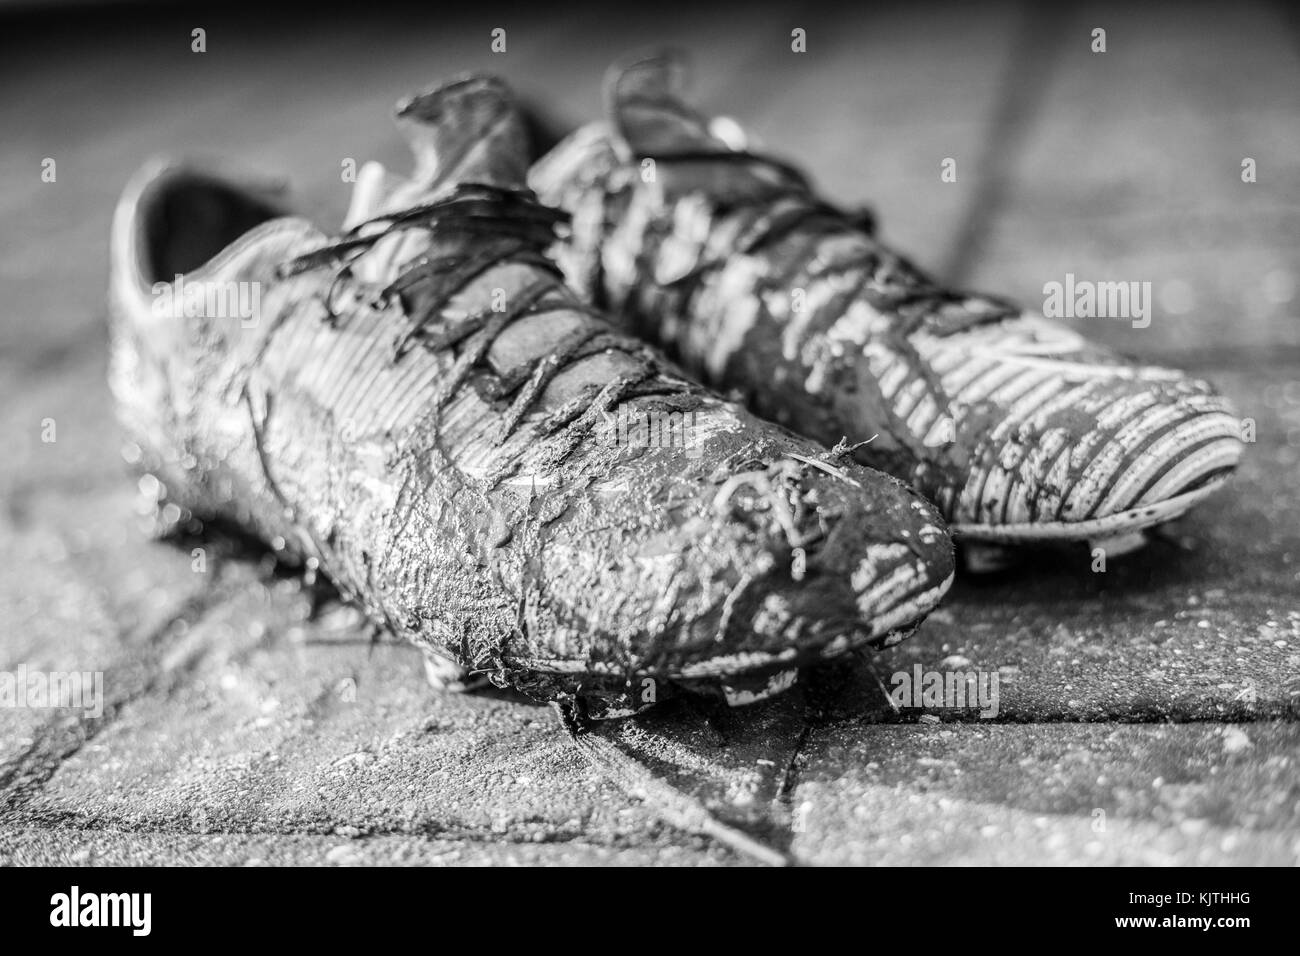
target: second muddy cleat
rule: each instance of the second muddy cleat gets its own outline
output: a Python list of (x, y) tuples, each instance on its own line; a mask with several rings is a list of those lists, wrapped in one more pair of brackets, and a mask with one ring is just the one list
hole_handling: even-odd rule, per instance
[(534, 166), (531, 182), (542, 198), (571, 212), (574, 226), (558, 257), (571, 283), (639, 335), (662, 344), (710, 384), (740, 391), (755, 411), (824, 442), (873, 440), (857, 447), (858, 460), (904, 479), (937, 504), (955, 533), (968, 539), (1016, 545), (1052, 541), (1130, 541), (1133, 533), (1176, 517), (1221, 486), (1241, 456), (1240, 421), (1213, 388), (1180, 372), (1124, 359), (1060, 326), (993, 297), (944, 289), (878, 240), (868, 216), (839, 209), (817, 195), (797, 168), (747, 149), (737, 125), (707, 120), (686, 104), (681, 95), (682, 64), (673, 56), (659, 54), (613, 70), (607, 81), (608, 120), (577, 130)]
[(647, 346), (618, 332), (568, 290), (546, 250), (563, 215), (538, 203), (525, 184), (524, 126), (504, 86), (489, 78), (471, 76), (415, 97), (398, 109), (418, 162), (413, 178), (392, 178), (373, 165), (363, 171), (345, 230), (332, 236), (285, 212), (273, 193), (210, 170), (160, 162), (141, 173), (119, 206), (113, 240), (111, 385), (165, 520), (221, 518), (251, 530), (285, 554), (318, 568), (377, 622), (426, 649), (434, 682), (457, 687), (481, 678), (599, 716), (638, 710), (683, 689), (713, 693), (739, 705), (785, 689), (795, 668), (860, 647), (901, 640), (938, 601), (952, 578), (952, 546), (933, 507), (900, 483), (760, 419), (685, 379)]

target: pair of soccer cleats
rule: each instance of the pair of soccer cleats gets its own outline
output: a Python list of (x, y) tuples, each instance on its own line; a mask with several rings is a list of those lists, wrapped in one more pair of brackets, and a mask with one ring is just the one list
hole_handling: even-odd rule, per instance
[(122, 421), (157, 487), (167, 527), (218, 519), (252, 530), (286, 558), (320, 571), (376, 622), (425, 649), (432, 677), (452, 686), (486, 680), (591, 716), (627, 715), (682, 691), (715, 694), (740, 705), (786, 689), (802, 666), (904, 638), (938, 604), (954, 577), (953, 538), (1012, 546), (1051, 541), (1124, 540), (1184, 512), (1224, 482), (1240, 458), (1239, 422), (1212, 388), (1175, 371), (1127, 361), (999, 298), (944, 289), (879, 241), (868, 218), (820, 198), (797, 168), (748, 148), (734, 122), (709, 121), (685, 103), (677, 60), (659, 55), (616, 69), (608, 83), (608, 120), (580, 128), (538, 158), (527, 117), (503, 82), (483, 75), (457, 79), (400, 104), (396, 115), (416, 154), (410, 178), (364, 166), (342, 231), (331, 235), (285, 208), (277, 189), (192, 165), (159, 161), (137, 175), (118, 208), (112, 239), (110, 380)]

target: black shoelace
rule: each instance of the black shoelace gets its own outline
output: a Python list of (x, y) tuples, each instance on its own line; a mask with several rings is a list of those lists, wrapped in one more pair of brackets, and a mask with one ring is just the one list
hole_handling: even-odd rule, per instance
[(942, 287), (908, 259), (886, 248), (875, 239), (875, 215), (868, 209), (844, 209), (817, 198), (808, 180), (799, 169), (772, 157), (741, 150), (696, 150), (667, 151), (639, 157), (661, 162), (710, 162), (759, 167), (775, 175), (770, 187), (751, 197), (716, 202), (711, 210), (716, 217), (754, 212), (755, 218), (727, 255), (701, 262), (671, 283), (691, 299), (706, 275), (726, 265), (731, 251), (752, 256), (797, 233), (812, 240), (822, 236), (851, 233), (871, 239), (860, 253), (819, 276), (858, 270), (866, 277), (861, 290), (878, 310), (904, 316), (903, 335), (922, 328), (943, 335), (1017, 315), (1020, 308), (1000, 298)]
[[(409, 323), (394, 342), (393, 361), (398, 361), (417, 345), (433, 351), (456, 349), (455, 363), (435, 395), (435, 411), (439, 412), (481, 365), (493, 343), (504, 330), (523, 317), (557, 311), (574, 311), (600, 317), (568, 293), (558, 268), (544, 253), (567, 214), (539, 202), (530, 190), (462, 182), (445, 197), (362, 222), (331, 243), (286, 262), (278, 271), (282, 279), (331, 265), (338, 269), (325, 296), (325, 321), (336, 326), (344, 317), (335, 299), (340, 288), (354, 279), (352, 262), (394, 231), (421, 229), (439, 237), (455, 236), (473, 239), (464, 255), (417, 258), (360, 307), (382, 310), (398, 300)], [(511, 400), (494, 441), (503, 444), (557, 374), (587, 357), (609, 349), (622, 352), (634, 360), (633, 368), (599, 387), (593, 385), (534, 425), (540, 439), (555, 438), (540, 462), (543, 467), (560, 463), (589, 433), (604, 412), (623, 399), (665, 391), (651, 382), (658, 370), (651, 354), (605, 328), (603, 322), (591, 322), (561, 341), (551, 352), (523, 366), (485, 377), (483, 389), (491, 400)], [(539, 271), (539, 277), (496, 310), (492, 306), (454, 319), (445, 313), (452, 297), (490, 269), (506, 263), (523, 263)], [(518, 468), (516, 460), (489, 477), (498, 482)]]
[(625, 752), (612, 737), (593, 724), (586, 724), (577, 718), (570, 706), (556, 701), (552, 705), (571, 743), (599, 773), (626, 794), (641, 801), (666, 823), (686, 832), (706, 836), (753, 862), (768, 866), (787, 866), (795, 862), (792, 856), (770, 847), (736, 827), (720, 820), (697, 798), (661, 779), (638, 758)]

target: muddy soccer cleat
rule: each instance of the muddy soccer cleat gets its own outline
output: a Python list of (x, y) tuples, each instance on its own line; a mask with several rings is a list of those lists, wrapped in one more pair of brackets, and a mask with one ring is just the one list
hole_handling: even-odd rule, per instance
[(1131, 548), (1143, 529), (1178, 516), (1222, 485), (1241, 457), (1240, 423), (1218, 393), (1181, 373), (1130, 361), (1088, 343), (1070, 330), (991, 297), (945, 290), (876, 240), (867, 215), (841, 210), (818, 198), (800, 172), (780, 161), (747, 151), (735, 123), (706, 120), (681, 100), (681, 61), (661, 54), (612, 71), (607, 81), (608, 120), (574, 132), (534, 166), (530, 182), (543, 200), (570, 211), (573, 228), (557, 257), (573, 286), (641, 337), (659, 342), (709, 384), (742, 392), (753, 411), (822, 441), (876, 439), (857, 448), (857, 460), (899, 476), (937, 504), (955, 533), (970, 540), (1011, 544), (1085, 539)]
[(854, 649), (898, 641), (935, 605), (952, 580), (952, 547), (932, 506), (894, 479), (835, 456), (682, 378), (645, 344), (620, 334), (568, 291), (546, 251), (562, 214), (539, 204), (523, 184), (527, 155), (523, 126), (505, 87), (490, 78), (461, 79), (406, 101), (397, 114), (418, 158), (414, 178), (394, 180), (372, 165), (361, 175), (345, 232), (332, 236), (285, 212), (272, 192), (208, 171), (160, 162), (140, 173), (119, 206), (113, 233), (110, 384), (167, 523), (222, 518), (251, 530), (289, 558), (319, 569), (375, 620), (425, 649), (444, 684), (482, 676), (540, 699), (581, 702), (593, 716), (627, 713), (684, 689), (719, 694), (738, 704), (784, 689), (794, 668)]

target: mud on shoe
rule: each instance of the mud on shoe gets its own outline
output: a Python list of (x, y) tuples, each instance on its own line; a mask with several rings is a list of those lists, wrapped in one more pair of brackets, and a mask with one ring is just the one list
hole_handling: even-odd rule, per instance
[(447, 665), (431, 669), (444, 684), (481, 677), (545, 700), (580, 701), (594, 716), (626, 714), (684, 689), (722, 694), (738, 704), (782, 690), (804, 663), (902, 639), (937, 602), (952, 579), (952, 547), (936, 510), (904, 485), (752, 415), (685, 378), (644, 343), (622, 334), (570, 291), (546, 253), (563, 215), (539, 203), (525, 185), (525, 130), (508, 90), (496, 79), (475, 76), (451, 82), (402, 103), (397, 115), (417, 157), (410, 179), (365, 168), (343, 231), (332, 235), (287, 212), (269, 192), (217, 171), (168, 162), (152, 163), (131, 184), (116, 213), (112, 246), (110, 379), (120, 416), (173, 519), (217, 517), (240, 524), (291, 558), (311, 563), (372, 618)]

